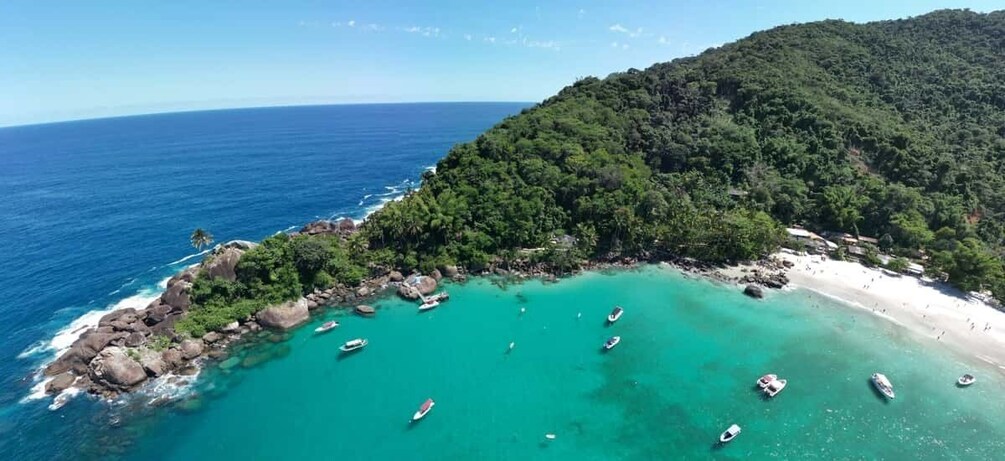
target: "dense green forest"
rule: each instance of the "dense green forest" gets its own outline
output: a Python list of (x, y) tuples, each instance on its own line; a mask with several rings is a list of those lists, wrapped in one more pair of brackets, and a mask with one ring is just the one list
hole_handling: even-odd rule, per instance
[[(938, 11), (918, 18), (862, 24), (833, 21), (778, 27), (688, 58), (607, 76), (582, 79), (536, 106), (507, 119), (469, 143), (455, 146), (412, 194), (372, 215), (353, 242), (327, 242), (326, 262), (310, 266), (297, 258), (296, 239), (282, 239), (283, 269), (240, 279), (230, 300), (292, 294), (337, 279), (354, 280), (377, 267), (424, 270), (452, 263), (477, 270), (494, 262), (529, 259), (565, 269), (583, 258), (643, 257), (654, 258), (688, 257), (716, 263), (761, 257), (779, 246), (782, 224), (880, 237), (894, 254), (928, 256), (928, 270), (967, 290), (988, 290), (1005, 300), (1005, 12)], [(552, 238), (567, 234), (577, 238), (572, 249), (554, 245)]]

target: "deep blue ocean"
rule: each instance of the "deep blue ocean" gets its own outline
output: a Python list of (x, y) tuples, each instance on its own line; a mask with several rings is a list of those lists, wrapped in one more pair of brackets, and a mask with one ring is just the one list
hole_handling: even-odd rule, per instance
[(0, 265), (0, 459), (62, 459), (78, 457), (74, 450), (89, 433), (85, 428), (96, 404), (76, 404), (58, 412), (47, 411), (48, 399), (26, 400), (36, 383), (35, 371), (71, 340), (70, 325), (83, 315), (123, 306), (143, 307), (157, 292), (159, 283), (186, 265), (199, 261), (187, 238), (196, 226), (209, 230), (218, 243), (232, 239), (258, 240), (276, 232), (294, 229), (314, 219), (346, 217), (358, 219), (417, 185), (422, 172), (436, 163), (454, 144), (474, 139), (479, 133), (529, 105), (518, 103), (452, 103), (322, 106), (209, 111), (102, 119), (0, 129)]

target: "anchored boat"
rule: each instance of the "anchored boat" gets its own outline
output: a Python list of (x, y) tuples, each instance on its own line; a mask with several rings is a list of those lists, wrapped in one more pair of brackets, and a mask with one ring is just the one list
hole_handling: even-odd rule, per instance
[(958, 379), (957, 384), (962, 387), (968, 386), (974, 383), (977, 379), (971, 374), (964, 374)]
[(620, 319), (624, 311), (622, 307), (616, 306), (608, 316), (608, 322), (613, 323)]
[(367, 345), (368, 341), (366, 339), (359, 338), (348, 341), (342, 345), (339, 349), (344, 352), (350, 352), (355, 351), (361, 349)]
[(756, 384), (760, 389), (764, 389), (773, 381), (777, 380), (777, 375), (773, 374), (766, 374), (758, 379)]
[(418, 411), (413, 415), (412, 422), (417, 421), (421, 419), (432, 409), (435, 403), (431, 398), (425, 401), (420, 407)]
[(339, 326), (339, 323), (335, 321), (329, 321), (324, 323), (313, 331), (316, 333), (323, 333), (331, 330)]
[(890, 399), (894, 399), (895, 395), (892, 384), (886, 376), (880, 373), (876, 373), (872, 375), (871, 380), (875, 388), (879, 391), (885, 396)]
[(605, 350), (609, 350), (612, 349), (619, 344), (621, 340), (621, 336), (613, 336), (606, 341), (603, 346)]
[(740, 434), (741, 430), (740, 425), (732, 424), (728, 429), (721, 434), (719, 439), (720, 443), (727, 443), (734, 439), (738, 435)]

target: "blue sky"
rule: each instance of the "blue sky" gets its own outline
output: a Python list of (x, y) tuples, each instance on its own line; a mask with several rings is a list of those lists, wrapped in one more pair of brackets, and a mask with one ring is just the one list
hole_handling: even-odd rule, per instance
[(758, 1), (587, 0), (529, 1), (524, 0), (395, 2), (383, 0), (327, 1), (75, 1), (1, 0), (0, 5), (0, 126), (141, 113), (232, 107), (332, 103), (443, 101), (540, 101), (583, 75), (601, 76), (631, 67), (644, 68), (654, 63), (695, 53), (776, 25), (835, 18), (858, 22), (913, 16), (940, 8), (970, 8), (979, 12), (1005, 8), (1005, 0), (929, 0), (812, 2), (792, 0)]

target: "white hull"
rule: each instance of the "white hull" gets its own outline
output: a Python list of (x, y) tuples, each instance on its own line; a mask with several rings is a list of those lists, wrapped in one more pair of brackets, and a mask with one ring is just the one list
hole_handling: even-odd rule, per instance
[(964, 375), (958, 379), (957, 384), (962, 387), (965, 387), (973, 384), (976, 380), (975, 376), (969, 375)]
[(889, 399), (894, 399), (895, 395), (892, 384), (888, 380), (885, 375), (877, 373), (873, 375), (871, 380), (874, 387), (882, 394)]
[(421, 409), (414, 413), (412, 420), (413, 422), (421, 419), (428, 414), (435, 405), (436, 402), (430, 401), (428, 407), (424, 408), (419, 408)]
[(765, 394), (769, 397), (774, 397), (784, 389), (788, 380), (782, 379), (773, 381), (766, 386), (764, 390)]
[(364, 347), (368, 344), (368, 340), (362, 339), (360, 340), (354, 340), (346, 343), (338, 348), (343, 352), (350, 352), (362, 349)]
[(621, 339), (619, 336), (616, 336), (612, 338), (607, 342), (605, 342), (604, 346), (603, 346), (605, 350), (610, 350), (617, 346), (620, 343)]
[(419, 311), (425, 311), (430, 310), (439, 306), (439, 302), (437, 301), (433, 301), (420, 305), (419, 307)]
[(720, 443), (728, 443), (741, 433), (741, 429), (738, 425), (734, 424), (721, 434), (719, 439)]
[(777, 380), (777, 375), (773, 374), (767, 374), (758, 379), (756, 384), (760, 389), (764, 389), (773, 381)]
[(623, 310), (618, 310), (617, 312), (613, 312), (609, 315), (607, 319), (609, 323), (614, 323), (620, 319), (624, 312)]

